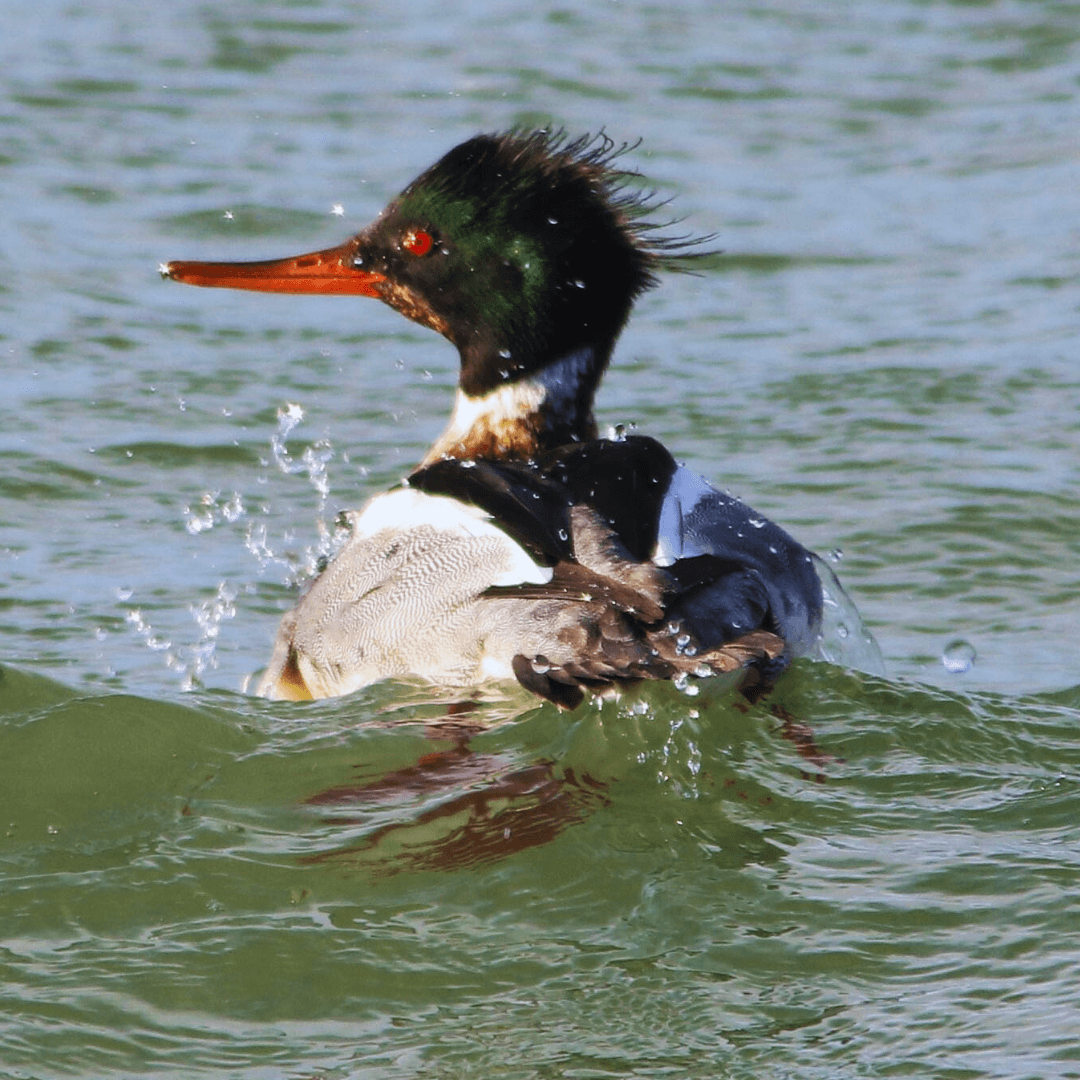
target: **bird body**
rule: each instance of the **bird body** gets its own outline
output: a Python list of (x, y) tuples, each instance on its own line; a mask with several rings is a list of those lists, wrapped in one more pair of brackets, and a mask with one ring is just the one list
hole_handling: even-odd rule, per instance
[(316, 698), (344, 694), (386, 677), (413, 676), (461, 687), (510, 678), (563, 707), (575, 707), (585, 695), (643, 679), (699, 676), (746, 667), (752, 679), (771, 679), (796, 655), (813, 651), (821, 617), (822, 589), (811, 554), (777, 526), (677, 463), (661, 444), (644, 436), (599, 439), (593, 413), (594, 395), (634, 301), (662, 269), (685, 269), (697, 252), (693, 241), (663, 237), (644, 217), (649, 201), (625, 190), (633, 176), (614, 167), (618, 150), (606, 138), (571, 141), (539, 132), (478, 136), (456, 147), (407, 187), (368, 228), (334, 249), (262, 263), (171, 262), (165, 274), (188, 283), (284, 292), (341, 293), (375, 297), (452, 341), (461, 356), (459, 383), (449, 423), (403, 487), (378, 495), (349, 516), (350, 538), (284, 618), (259, 692), (273, 698)]

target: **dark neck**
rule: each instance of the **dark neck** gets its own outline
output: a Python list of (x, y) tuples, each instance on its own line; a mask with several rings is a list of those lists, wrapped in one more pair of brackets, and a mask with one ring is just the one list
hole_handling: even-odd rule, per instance
[(499, 460), (531, 460), (561, 445), (596, 438), (597, 431), (592, 409), (595, 390), (607, 361), (606, 357), (600, 360), (591, 348), (584, 348), (551, 363), (534, 374), (507, 383), (481, 395), (470, 395), (459, 388), (449, 424), (420, 463), (425, 467), (443, 458)]

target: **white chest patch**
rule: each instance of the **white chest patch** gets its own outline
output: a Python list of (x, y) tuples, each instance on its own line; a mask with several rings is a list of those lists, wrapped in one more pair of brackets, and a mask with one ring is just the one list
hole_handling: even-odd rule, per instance
[(457, 535), (463, 538), (490, 539), (498, 542), (505, 555), (502, 573), (489, 584), (500, 585), (549, 582), (552, 575), (551, 568), (539, 566), (526, 551), (495, 524), (486, 512), (447, 496), (435, 495), (405, 487), (375, 496), (358, 512), (351, 512), (354, 540), (366, 540), (381, 534), (404, 534), (416, 528), (426, 528)]
[(443, 439), (463, 440), (473, 429), (482, 423), (493, 428), (509, 421), (519, 420), (536, 412), (544, 400), (544, 389), (530, 380), (512, 382), (480, 397), (471, 397), (459, 389), (456, 394), (452, 415)]

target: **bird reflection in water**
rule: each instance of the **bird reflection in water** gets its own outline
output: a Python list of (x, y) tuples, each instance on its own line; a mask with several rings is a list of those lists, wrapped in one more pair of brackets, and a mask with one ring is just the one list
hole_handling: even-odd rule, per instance
[[(450, 742), (450, 747), (422, 755), (416, 762), (371, 780), (332, 786), (306, 799), (304, 805), (329, 810), (322, 822), (332, 826), (363, 826), (377, 811), (400, 806), (405, 809), (419, 800), (447, 797), (405, 819), (377, 826), (352, 843), (301, 858), (303, 865), (332, 864), (360, 866), (381, 876), (416, 870), (450, 870), (497, 862), (521, 851), (545, 845), (601, 807), (610, 805), (609, 783), (549, 760), (514, 768), (506, 756), (475, 752), (470, 746), (471, 738), (485, 728), (467, 723), (465, 716), (474, 706), (464, 703), (450, 707), (445, 721), (427, 725), (427, 737)], [(769, 711), (781, 725), (774, 731), (793, 746), (809, 768), (801, 771), (804, 779), (824, 784), (826, 767), (843, 761), (820, 749), (810, 727), (774, 702)], [(743, 689), (743, 702), (731, 703), (742, 712), (757, 698)]]
[(568, 827), (585, 819), (593, 810), (609, 803), (606, 784), (568, 766), (560, 770), (553, 762), (543, 761), (515, 769), (501, 756), (474, 752), (468, 745), (475, 728), (446, 724), (435, 726), (428, 733), (442, 738), (452, 733), (452, 747), (423, 755), (415, 764), (390, 772), (371, 782), (334, 786), (306, 799), (308, 806), (336, 808), (338, 812), (323, 819), (327, 825), (361, 825), (368, 817), (349, 814), (349, 808), (367, 811), (446, 793), (449, 797), (406, 820), (376, 827), (356, 843), (304, 857), (302, 864), (358, 863), (383, 876), (410, 870), (450, 870), (498, 861), (523, 850), (548, 844)]

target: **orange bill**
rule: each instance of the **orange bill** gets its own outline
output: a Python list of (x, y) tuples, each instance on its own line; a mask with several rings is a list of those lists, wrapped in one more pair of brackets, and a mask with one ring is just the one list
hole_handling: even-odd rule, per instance
[(355, 237), (336, 247), (277, 260), (229, 263), (180, 260), (170, 262), (162, 268), (163, 275), (177, 281), (194, 285), (272, 292), (304, 294), (381, 296), (376, 287), (387, 279), (384, 275), (358, 268), (354, 263), (358, 247)]

